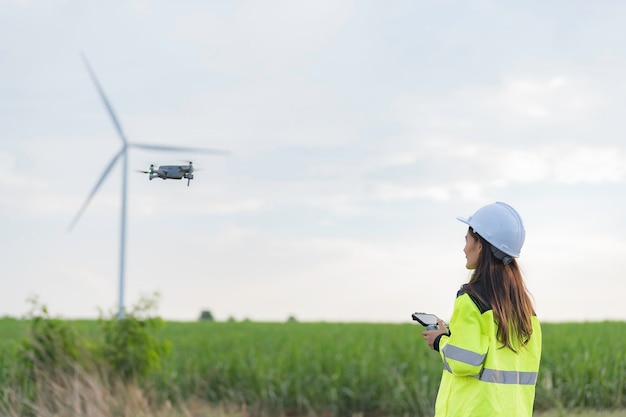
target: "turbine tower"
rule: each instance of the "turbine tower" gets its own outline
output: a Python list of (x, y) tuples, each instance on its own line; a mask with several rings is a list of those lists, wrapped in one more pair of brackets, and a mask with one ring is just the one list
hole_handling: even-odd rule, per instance
[(213, 149), (182, 147), (164, 146), (134, 143), (130, 143), (127, 139), (111, 105), (107, 98), (90, 65), (85, 55), (81, 53), (82, 59), (111, 119), (119, 137), (122, 142), (122, 147), (112, 159), (107, 166), (96, 184), (69, 226), (69, 230), (71, 231), (106, 178), (111, 170), (120, 158), (122, 161), (122, 180), (120, 244), (119, 285), (118, 308), (118, 318), (124, 318), (125, 314), (124, 305), (125, 269), (125, 253), (127, 205), (127, 189), (128, 153), (129, 148), (137, 148), (149, 150), (183, 152), (199, 152), (220, 155), (228, 155), (228, 151)]

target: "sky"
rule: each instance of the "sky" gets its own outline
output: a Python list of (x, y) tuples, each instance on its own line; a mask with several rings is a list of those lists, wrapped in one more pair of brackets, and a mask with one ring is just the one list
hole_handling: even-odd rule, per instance
[[(218, 320), (285, 321), (290, 315), (301, 321), (324, 321), (409, 323), (413, 311), (425, 311), (449, 320), (458, 288), (469, 279), (463, 251), (466, 226), (455, 219), (498, 200), (516, 207), (526, 226), (526, 240), (519, 260), (539, 318), (545, 322), (626, 320), (623, 298), (626, 266), (626, 145), (623, 113), (626, 103), (626, 3), (615, 1), (367, 1), (337, 0), (187, 1), (0, 0), (0, 275), (0, 316), (24, 317), (34, 296), (56, 317), (93, 319), (118, 309), (122, 168), (116, 163), (72, 230), (69, 226), (122, 143), (80, 56), (86, 55), (129, 141), (164, 146), (202, 147), (230, 151), (229, 156), (130, 149), (128, 156), (128, 200), (124, 305), (129, 309), (158, 292), (158, 314), (167, 320), (194, 321), (206, 309)], [(153, 179), (135, 171), (192, 160), (197, 171), (189, 187), (182, 181)]]

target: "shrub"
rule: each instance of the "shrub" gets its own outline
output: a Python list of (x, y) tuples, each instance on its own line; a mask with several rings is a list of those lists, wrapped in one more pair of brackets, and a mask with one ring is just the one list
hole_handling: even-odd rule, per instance
[(213, 321), (214, 319), (212, 314), (211, 311), (207, 310), (203, 310), (200, 315), (199, 320), (204, 321)]
[(39, 303), (38, 299), (35, 297), (28, 300), (33, 305), (27, 318), (31, 320), (31, 325), (29, 337), (21, 341), (20, 358), (26, 369), (32, 371), (36, 369), (52, 371), (66, 371), (72, 368), (79, 358), (79, 351), (82, 347), (77, 332), (70, 322), (50, 317), (47, 307)]
[(150, 315), (156, 310), (158, 294), (154, 293), (152, 298), (142, 297), (137, 305), (122, 318), (117, 318), (117, 314), (113, 314), (107, 319), (101, 317), (98, 321), (103, 335), (103, 342), (99, 353), (112, 374), (120, 377), (128, 382), (143, 378), (153, 372), (160, 370), (164, 359), (169, 353), (171, 349), (171, 343), (166, 340), (159, 340), (156, 334), (157, 330), (163, 327), (164, 323), (160, 317)]

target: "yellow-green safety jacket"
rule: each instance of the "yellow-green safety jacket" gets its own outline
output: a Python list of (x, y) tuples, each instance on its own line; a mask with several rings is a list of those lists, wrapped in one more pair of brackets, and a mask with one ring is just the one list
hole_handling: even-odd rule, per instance
[(440, 352), (444, 368), (435, 406), (435, 417), (532, 417), (535, 390), (541, 355), (542, 337), (540, 325), (536, 316), (532, 317), (533, 331), (530, 339), (526, 345), (516, 348), (517, 353), (508, 348), (503, 348), (496, 336), (497, 328), (491, 308), (476, 301), (462, 289), (457, 295), (452, 316), (449, 324), (450, 334), (441, 336), (435, 343), (435, 348)]

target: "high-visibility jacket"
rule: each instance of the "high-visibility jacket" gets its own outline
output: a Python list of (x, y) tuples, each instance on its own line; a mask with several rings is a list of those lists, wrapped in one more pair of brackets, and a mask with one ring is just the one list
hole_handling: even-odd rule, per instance
[(532, 317), (533, 332), (527, 344), (516, 348), (516, 352), (503, 346), (496, 338), (497, 327), (491, 308), (476, 301), (462, 289), (457, 295), (452, 316), (449, 325), (450, 334), (441, 336), (435, 343), (435, 348), (439, 350), (444, 368), (435, 406), (435, 417), (532, 417), (536, 381), (540, 362), (542, 338), (540, 325), (536, 316)]

